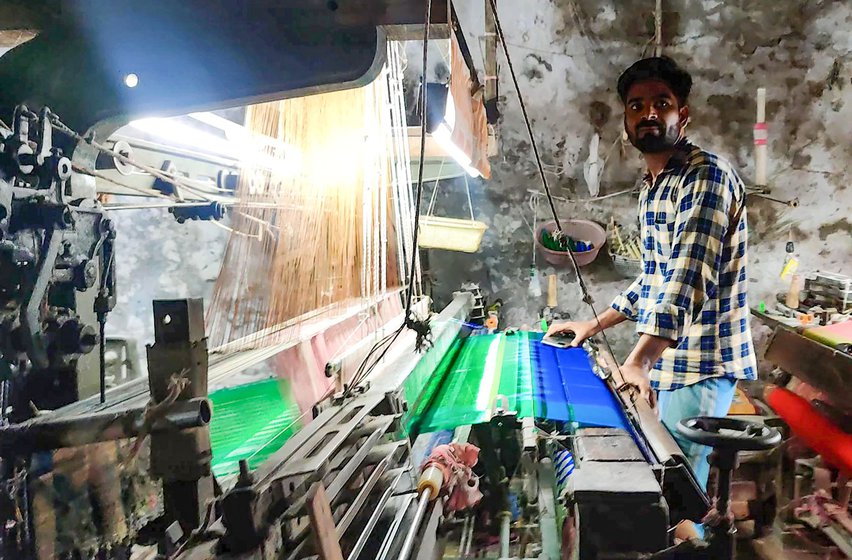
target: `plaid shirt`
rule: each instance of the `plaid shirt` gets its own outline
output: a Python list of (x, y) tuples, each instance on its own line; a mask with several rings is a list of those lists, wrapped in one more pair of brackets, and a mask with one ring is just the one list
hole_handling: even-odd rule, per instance
[(757, 370), (750, 328), (747, 298), (747, 223), (745, 210), (739, 211), (745, 200), (744, 184), (729, 163), (721, 158), (682, 141), (664, 169), (652, 184), (650, 175), (646, 176), (639, 200), (640, 231), (643, 242), (643, 272), (629, 288), (614, 300), (612, 307), (637, 323), (636, 331), (676, 341), (676, 347), (666, 349), (650, 373), (652, 387), (661, 390), (672, 390), (699, 382), (708, 378), (725, 376), (737, 379), (755, 379)]

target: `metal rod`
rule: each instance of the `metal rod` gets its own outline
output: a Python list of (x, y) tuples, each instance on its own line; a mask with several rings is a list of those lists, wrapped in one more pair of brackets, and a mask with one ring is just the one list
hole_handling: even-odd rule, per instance
[(395, 540), (405, 514), (414, 498), (414, 494), (409, 494), (403, 498), (403, 504), (399, 509), (392, 523), (377, 555), (377, 560), (385, 560), (390, 552), (392, 545)]
[[(104, 209), (109, 210), (129, 210), (152, 209), (161, 209), (177, 207), (198, 207), (209, 206), (210, 202), (200, 202), (159, 203), (145, 204), (118, 203), (114, 204), (108, 204), (104, 205)], [(223, 205), (227, 206), (233, 204), (230, 202), (222, 202)]]
[(384, 475), (387, 471), (390, 464), (390, 456), (380, 462), (374, 469), (372, 473), (368, 479), (360, 489), (358, 494), (347, 510), (340, 522), (337, 525), (338, 536), (342, 537), (365, 505), (372, 491), (378, 482)]
[(106, 348), (105, 325), (105, 317), (99, 317), (99, 372), (100, 390), (99, 394), (100, 398), (100, 403), (103, 404), (106, 402)]
[(780, 199), (769, 196), (756, 191), (747, 191), (746, 194), (748, 196), (754, 196), (779, 204), (791, 207), (792, 208), (796, 208), (799, 206), (799, 202), (798, 198), (795, 198), (787, 200)]
[(111, 412), (100, 412), (78, 416), (38, 417), (25, 423), (9, 425), (0, 427), (0, 449), (18, 452), (56, 449), (135, 437), (143, 432), (154, 433), (180, 430), (203, 426), (209, 423), (212, 415), (210, 402), (205, 397), (172, 403), (160, 418), (146, 418), (145, 408), (140, 407)]
[(401, 469), (400, 473), (396, 476), (392, 482), (383, 494), (375, 507), (375, 510), (368, 520), (353, 548), (349, 555), (347, 560), (357, 560), (361, 553), (378, 521), (383, 513), (387, 503), (393, 494), (395, 488), (407, 470)]
[(0, 384), (0, 419), (5, 425), (6, 414), (8, 399), (8, 387), (9, 383), (6, 381), (2, 381)]
[(470, 554), (471, 547), (473, 542), (473, 538), (476, 522), (476, 517), (471, 515), (470, 519), (470, 523), (467, 532), (467, 537), (464, 551), (462, 557), (467, 558)]
[(510, 550), (511, 522), (511, 514), (505, 511), (500, 513), (501, 517), (500, 541), (501, 551), (500, 555), (501, 559), (508, 559)]
[(431, 493), (431, 487), (426, 487), (420, 495), (418, 506), (412, 525), (406, 537), (398, 560), (408, 560), (413, 549), (415, 540), (417, 535), (430, 499)]
[(458, 550), (459, 552), (459, 556), (463, 558), (466, 544), (467, 534), (469, 524), (470, 526), (471, 516), (469, 515), (464, 518), (464, 520), (461, 532), (461, 537)]
[[(353, 457), (346, 463), (329, 485), (326, 491), (329, 501), (333, 502), (337, 496), (354, 475), (362, 466), (366, 457), (374, 447), (376, 443), (386, 432), (389, 426), (389, 422), (383, 423), (360, 445), (360, 447)], [(294, 502), (292, 506), (288, 508), (284, 516), (287, 518), (297, 517), (304, 507), (306, 499), (302, 498)]]
[[(192, 207), (209, 206), (211, 201), (204, 202), (202, 201), (188, 202), (163, 203), (140, 204), (128, 203), (115, 203), (103, 205), (104, 209), (109, 210), (127, 210), (168, 208), (177, 207)], [(296, 205), (284, 205), (272, 203), (246, 202), (236, 199), (221, 198), (221, 199), (214, 200), (227, 207), (235, 206), (244, 209), (249, 208), (272, 209), (281, 209), (279, 208), (298, 210), (302, 208)]]
[(172, 156), (178, 156), (199, 161), (234, 170), (239, 170), (239, 162), (237, 158), (230, 158), (184, 149), (174, 146), (170, 146), (165, 144), (117, 134), (110, 136), (110, 140), (123, 140), (127, 142), (130, 147), (156, 152)]
[[(636, 188), (630, 187), (632, 188), (625, 189), (604, 195), (587, 198), (567, 198), (554, 195), (552, 198), (558, 201), (568, 203), (582, 203), (602, 200), (639, 192)], [(534, 196), (546, 196), (546, 193), (535, 189), (527, 189), (527, 192)]]

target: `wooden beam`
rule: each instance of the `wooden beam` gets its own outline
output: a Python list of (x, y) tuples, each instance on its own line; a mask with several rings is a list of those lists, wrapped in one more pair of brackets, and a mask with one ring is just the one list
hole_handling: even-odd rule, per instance
[(307, 494), (307, 506), (312, 530), (320, 560), (344, 560), (329, 502), (323, 482), (316, 482), (309, 490)]
[(39, 1), (29, 0), (4, 0), (0, 5), (0, 30), (12, 31), (16, 33), (23, 30), (36, 31), (42, 29), (47, 25), (60, 19), (62, 14), (59, 0), (43, 0)]
[[(354, 27), (372, 25), (383, 27), (390, 38), (396, 40), (422, 40), (426, 3), (422, 0), (339, 0), (333, 4), (324, 0), (322, 2), (306, 3), (300, 7), (298, 14), (300, 24), (309, 26), (314, 25), (324, 26), (332, 19), (337, 26)], [(450, 11), (450, 0), (431, 0), (430, 38), (449, 38), (451, 25)], [(329, 5), (337, 6), (331, 11)]]
[(37, 33), (35, 30), (23, 29), (16, 29), (12, 30), (0, 30), (0, 49), (11, 49), (35, 37)]

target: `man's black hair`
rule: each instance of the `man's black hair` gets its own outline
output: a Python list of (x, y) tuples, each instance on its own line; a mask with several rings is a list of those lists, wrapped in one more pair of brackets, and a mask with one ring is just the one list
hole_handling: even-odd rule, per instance
[(692, 86), (692, 79), (689, 73), (678, 66), (676, 62), (667, 56), (660, 56), (639, 60), (622, 73), (618, 80), (617, 90), (622, 102), (626, 104), (626, 96), (631, 86), (635, 83), (648, 80), (658, 80), (667, 84), (674, 94), (681, 106), (685, 105)]

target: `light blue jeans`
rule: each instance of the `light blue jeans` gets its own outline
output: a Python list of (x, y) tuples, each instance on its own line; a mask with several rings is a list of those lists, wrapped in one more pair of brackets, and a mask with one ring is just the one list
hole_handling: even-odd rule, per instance
[[(692, 468), (701, 487), (706, 491), (710, 468), (708, 458), (712, 448), (692, 442), (680, 435), (676, 429), (677, 422), (682, 419), (697, 416), (713, 416), (722, 417), (727, 416), (735, 393), (736, 379), (718, 377), (706, 379), (698, 383), (674, 390), (658, 392), (658, 406), (661, 421), (673, 436)], [(704, 527), (700, 524), (695, 524), (699, 537), (704, 538)]]
[(680, 435), (676, 429), (676, 425), (681, 419), (697, 416), (726, 416), (732, 403), (735, 392), (736, 380), (724, 377), (704, 379), (701, 382), (671, 391), (661, 391), (657, 394), (660, 419), (675, 439), (692, 468), (701, 487), (706, 490), (710, 467), (707, 459), (711, 451), (710, 447), (692, 442)]

